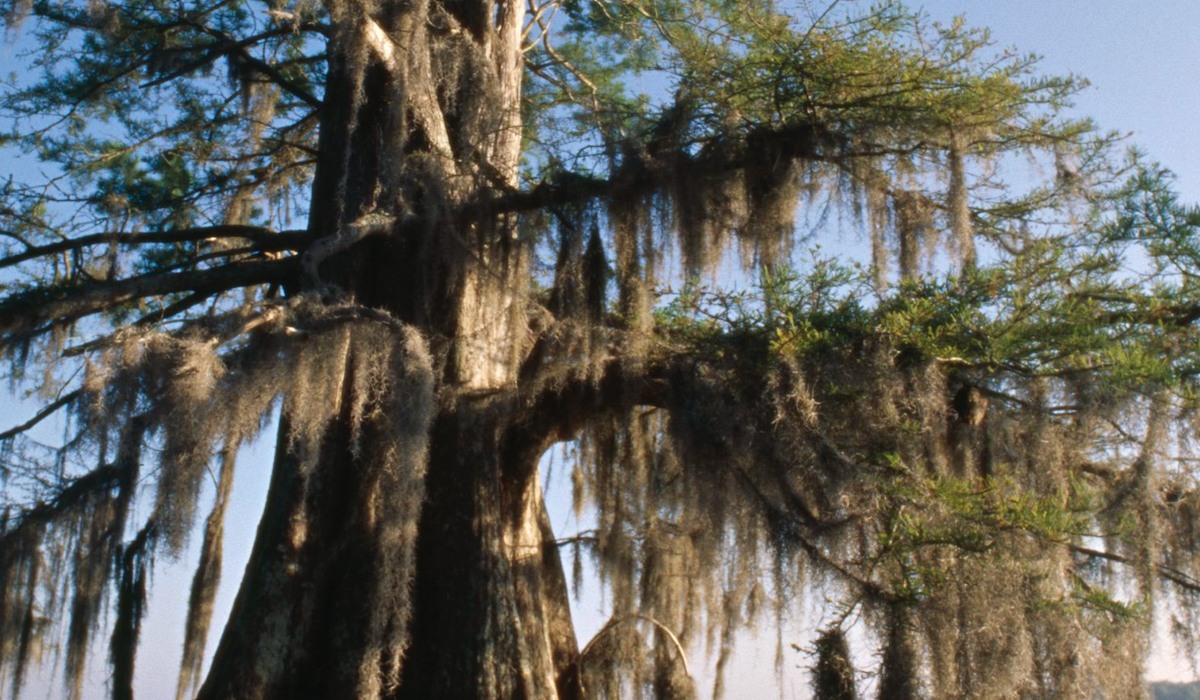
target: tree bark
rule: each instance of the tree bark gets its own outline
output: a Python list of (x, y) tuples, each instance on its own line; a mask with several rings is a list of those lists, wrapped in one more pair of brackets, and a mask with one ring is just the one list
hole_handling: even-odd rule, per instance
[(412, 632), (413, 645), (404, 666), (399, 692), (393, 697), (409, 699), (447, 697), (550, 699), (572, 697), (568, 674), (577, 652), (562, 566), (542, 498), (536, 464), (504, 464), (492, 411), (467, 408), (443, 414), (434, 426), (427, 496), (418, 544)]
[[(388, 417), (377, 417), (356, 430), (350, 396), (357, 360), (348, 353), (339, 366), (324, 368), (341, 375), (342, 397), (329, 397), (338, 408), (319, 445), (300, 445), (292, 438), (288, 414), (281, 419), (272, 483), (246, 573), (200, 699), (270, 700), (301, 697), (406, 699), (451, 698), (559, 700), (576, 696), (571, 673), (577, 650), (569, 612), (567, 587), (537, 478), (541, 449), (504, 449), (512, 425), (533, 433), (512, 397), (526, 328), (521, 309), (525, 273), (512, 215), (490, 214), (478, 204), (516, 182), (520, 142), (520, 36), (523, 2), (384, 3), (377, 11), (351, 7), (336, 22), (307, 237), (332, 241), (329, 258), (315, 261), (316, 285), (326, 285), (420, 330), (440, 355), (438, 405), (429, 435), (423, 508), (404, 540), (415, 548), (407, 554), (381, 536), (371, 513), (403, 512), (403, 494), (374, 488), (386, 461)], [(470, 41), (485, 68), (487, 130), (469, 122), (483, 114), (452, 87), (427, 84), (435, 41)], [(377, 211), (389, 219), (390, 231), (340, 246), (334, 242), (352, 222)], [(386, 620), (387, 634), (407, 640), (403, 653), (390, 655), (371, 634)], [(411, 578), (395, 584), (385, 573), (406, 565), (405, 556), (416, 556)], [(456, 208), (472, 210), (472, 219), (455, 215)], [(381, 596), (381, 584), (401, 588)]]
[(570, 671), (577, 651), (569, 612), (566, 583), (539, 486), (536, 462), (515, 464), (502, 460), (500, 412), (493, 406), (462, 405), (442, 412), (433, 425), (425, 504), (417, 527), (415, 579), (397, 602), (413, 610), (398, 687), (389, 688), (387, 663), (378, 664), (381, 678), (364, 678), (363, 661), (376, 652), (367, 632), (380, 615), (395, 617), (396, 612), (374, 609), (380, 597), (369, 595), (382, 568), (396, 565), (398, 554), (377, 541), (366, 517), (373, 465), (368, 447), (356, 459), (351, 450), (347, 411), (329, 427), (315, 465), (309, 467), (290, 449), (288, 420), (281, 421), (275, 468), (262, 521), (242, 585), (200, 698), (277, 699), (301, 697), (361, 698), (364, 687), (379, 688), (386, 698), (518, 698), (551, 700), (574, 697)]

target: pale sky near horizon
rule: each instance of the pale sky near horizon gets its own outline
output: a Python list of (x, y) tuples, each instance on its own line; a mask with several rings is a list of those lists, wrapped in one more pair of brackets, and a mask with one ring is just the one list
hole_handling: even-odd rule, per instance
[[(1089, 79), (1093, 86), (1078, 98), (1077, 114), (1094, 118), (1101, 128), (1132, 132), (1131, 141), (1178, 174), (1178, 187), (1185, 201), (1200, 202), (1200, 51), (1200, 0), (1009, 0), (930, 0), (909, 4), (925, 7), (933, 19), (948, 21), (956, 14), (965, 14), (969, 25), (989, 27), (997, 44), (1043, 55), (1043, 71), (1050, 74), (1075, 73)], [(174, 566), (161, 566), (155, 576), (150, 612), (139, 656), (139, 698), (173, 697), (182, 637), (183, 609), (195, 559), (195, 554)], [(262, 444), (239, 459), (239, 476), (230, 506), (231, 519), (227, 534), (225, 571), (217, 602), (216, 620), (222, 620), (227, 613), (251, 543), (265, 489), (271, 447)], [(726, 696), (732, 700), (773, 689), (773, 641), (763, 646), (759, 660), (742, 655)], [(1179, 660), (1159, 653), (1151, 664), (1151, 679), (1186, 680), (1193, 676)], [(806, 657), (787, 651), (788, 681), (783, 692), (786, 698), (807, 698), (803, 672), (793, 668), (808, 662)], [(88, 698), (101, 698), (107, 674), (102, 642), (91, 666)], [(0, 410), (0, 429), (20, 421), (34, 410), (33, 405), (11, 402)], [(594, 631), (600, 618), (586, 604), (575, 612), (582, 626)], [(42, 683), (28, 689), (27, 698), (58, 697)], [(554, 527), (566, 526), (566, 508), (555, 508)], [(215, 628), (209, 640), (210, 654), (220, 633)], [(751, 683), (756, 674), (769, 679), (769, 683)], [(0, 48), (0, 63), (9, 54)]]

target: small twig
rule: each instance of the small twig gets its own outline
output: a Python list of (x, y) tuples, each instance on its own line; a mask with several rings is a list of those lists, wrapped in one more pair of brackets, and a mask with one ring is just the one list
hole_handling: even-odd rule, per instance
[(556, 539), (551, 541), (551, 544), (560, 547), (572, 544), (576, 544), (588, 542), (593, 543), (598, 541), (598, 534), (596, 530), (591, 529), (580, 532), (574, 536)]

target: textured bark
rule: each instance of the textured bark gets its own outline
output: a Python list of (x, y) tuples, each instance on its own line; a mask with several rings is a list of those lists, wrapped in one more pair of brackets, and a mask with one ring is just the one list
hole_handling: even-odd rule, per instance
[[(433, 432), (427, 496), (418, 532), (416, 577), (412, 590), (414, 613), (400, 687), (387, 698), (568, 698), (575, 688), (566, 676), (576, 651), (563, 572), (538, 485), (536, 466), (502, 464), (488, 413), (462, 409), (439, 416)], [(364, 481), (369, 465), (343, 451), (345, 429), (335, 425), (326, 437), (326, 454), (307, 477), (297, 459), (281, 447), (255, 547), (230, 620), (199, 698), (357, 698), (361, 679), (354, 676), (358, 660), (370, 652), (363, 633), (377, 614), (364, 592), (386, 552), (379, 551), (363, 526), (356, 485)], [(280, 445), (286, 444), (286, 424), (281, 427)]]
[[(526, 434), (551, 434), (523, 420), (517, 406), (495, 399), (514, 385), (527, 327), (515, 303), (525, 288), (513, 217), (486, 211), (495, 187), (515, 186), (520, 143), (521, 3), (452, 2), (427, 7), (421, 2), (389, 5), (374, 13), (351, 7), (333, 43), (308, 235), (331, 252), (311, 263), (310, 285), (328, 285), (421, 331), (441, 358), (438, 401), (429, 442), (424, 504), (416, 533), (415, 578), (392, 604), (412, 609), (401, 668), (385, 657), (377, 665), (381, 682), (363, 678), (362, 660), (378, 653), (365, 631), (395, 611), (373, 609), (379, 596), (364, 595), (399, 555), (377, 540), (367, 513), (389, 509), (376, 501), (403, 495), (366, 489), (384, 460), (386, 416), (367, 423), (355, 455), (349, 388), (353, 383), (354, 357), (327, 371), (343, 373), (341, 407), (314, 456), (290, 448), (287, 415), (281, 423), (272, 482), (251, 560), (200, 698), (272, 699), (319, 697), (554, 699), (572, 697), (576, 685), (568, 677), (576, 652), (565, 581), (538, 482), (539, 449), (505, 449), (506, 437), (516, 424)], [(423, 63), (433, 26), (423, 12), (447, 12), (467, 31), (490, 73), (489, 120), (499, 114), (502, 128), (482, 130), (467, 123), (479, 115), (460, 110), (461, 97), (442, 103)], [(339, 244), (350, 223), (379, 213), (391, 230)], [(427, 182), (401, 166), (413, 152), (430, 172)], [(474, 144), (461, 134), (484, 133)]]
[(442, 415), (435, 426), (426, 506), (423, 512), (418, 550), (411, 647), (397, 697), (408, 699), (446, 697), (551, 699), (570, 696), (570, 683), (565, 677), (576, 652), (563, 571), (538, 484), (536, 465), (504, 463), (493, 437), (499, 434), (490, 415), (469, 408)]

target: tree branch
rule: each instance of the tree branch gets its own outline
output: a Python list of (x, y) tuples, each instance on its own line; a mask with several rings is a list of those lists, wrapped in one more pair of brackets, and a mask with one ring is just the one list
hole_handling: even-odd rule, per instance
[[(1200, 580), (1176, 569), (1160, 564), (1156, 564), (1155, 569), (1161, 577), (1185, 589), (1194, 594), (1200, 594)], [(1071, 551), (1086, 556), (1103, 559), (1130, 566), (1137, 565), (1127, 557), (1120, 555), (1072, 544), (1068, 546)]]
[(33, 527), (47, 523), (85, 500), (88, 496), (118, 486), (123, 476), (123, 470), (112, 464), (105, 464), (79, 477), (69, 481), (52, 499), (38, 503), (21, 514), (17, 523), (0, 536), (0, 552), (12, 550), (12, 543), (21, 537), (26, 528)]
[[(294, 33), (294, 29), (282, 27), (250, 37), (238, 40), (208, 26), (190, 19), (184, 22), (197, 30), (215, 38), (216, 42), (207, 46), (195, 46), (178, 49), (178, 51), (204, 51), (203, 55), (166, 75), (147, 82), (142, 87), (151, 87), (163, 84), (192, 72), (219, 59), (223, 56), (236, 56), (237, 60), (250, 67), (264, 76), (284, 90), (316, 109), (321, 108), (321, 101), (301, 86), (285, 76), (274, 67), (250, 54), (247, 47), (265, 39), (277, 36), (287, 36)], [(300, 27), (319, 30), (324, 25), (311, 25), (303, 22)]]
[(132, 245), (191, 242), (214, 238), (235, 238), (248, 240), (256, 243), (258, 251), (269, 252), (299, 250), (307, 236), (307, 231), (295, 230), (276, 232), (266, 227), (228, 224), (208, 227), (191, 228), (160, 232), (132, 233), (108, 232), (77, 237), (46, 245), (33, 247), (16, 254), (0, 259), (0, 268), (9, 267), (26, 261), (92, 246), (109, 244)]
[(323, 237), (313, 242), (301, 256), (301, 265), (304, 284), (311, 288), (319, 288), (321, 284), (319, 274), (319, 266), (326, 259), (353, 246), (369, 236), (385, 233), (392, 231), (396, 222), (396, 217), (375, 213), (369, 213), (342, 227), (336, 234)]
[(322, 105), (321, 101), (295, 82), (285, 76), (273, 66), (253, 56), (243, 47), (238, 47), (237, 52), (241, 60), (284, 90), (314, 108), (319, 110)]
[(690, 678), (691, 672), (687, 657), (684, 649), (678, 638), (671, 629), (654, 618), (646, 615), (634, 614), (622, 617), (610, 619), (600, 631), (595, 634), (578, 654), (576, 662), (577, 666), (581, 665), (591, 650), (600, 639), (620, 624), (640, 620), (648, 622), (664, 633), (675, 647), (682, 663), (685, 672)]
[[(815, 161), (839, 161), (861, 155), (856, 151), (839, 150), (835, 153), (825, 153), (825, 147), (844, 146), (846, 139), (838, 137), (824, 128), (807, 124), (791, 124), (781, 127), (762, 128), (751, 132), (733, 144), (726, 142), (723, 148), (704, 149), (696, 157), (681, 153), (674, 154), (686, 160), (686, 169), (692, 172), (726, 172), (755, 165), (764, 153)], [(631, 160), (606, 179), (575, 173), (565, 173), (554, 181), (544, 182), (527, 191), (512, 191), (482, 204), (492, 211), (519, 213), (614, 196), (622, 192), (653, 190), (666, 184), (674, 169)]]
[(58, 410), (74, 401), (84, 394), (82, 389), (77, 389), (60, 397), (40, 410), (31, 418), (25, 422), (0, 433), (0, 441), (10, 439), (34, 427)]
[(815, 563), (825, 566), (845, 579), (859, 586), (865, 594), (880, 600), (889, 600), (894, 597), (882, 586), (867, 578), (862, 577), (852, 572), (844, 565), (836, 561), (802, 533), (793, 519), (789, 519), (785, 513), (771, 501), (744, 471), (735, 468), (734, 473), (745, 490), (759, 502), (770, 524), (779, 534), (796, 543)]
[(516, 398), (524, 407), (515, 412), (515, 420), (506, 430), (501, 446), (508, 464), (536, 466), (538, 457), (556, 442), (574, 439), (589, 421), (606, 412), (615, 412), (641, 405), (666, 407), (670, 385), (668, 376), (676, 359), (669, 355), (643, 362), (634, 372), (617, 360), (606, 361), (599, 377), (586, 372), (579, 372), (565, 379), (544, 382), (533, 391)]
[(282, 282), (294, 276), (299, 266), (296, 256), (285, 259), (228, 264), (205, 270), (168, 274), (155, 273), (113, 281), (53, 289), (40, 289), (11, 297), (0, 304), (0, 336), (11, 340), (20, 333), (41, 334), (56, 326), (111, 309), (125, 303), (143, 298), (183, 292), (212, 294), (230, 289), (272, 282)]

